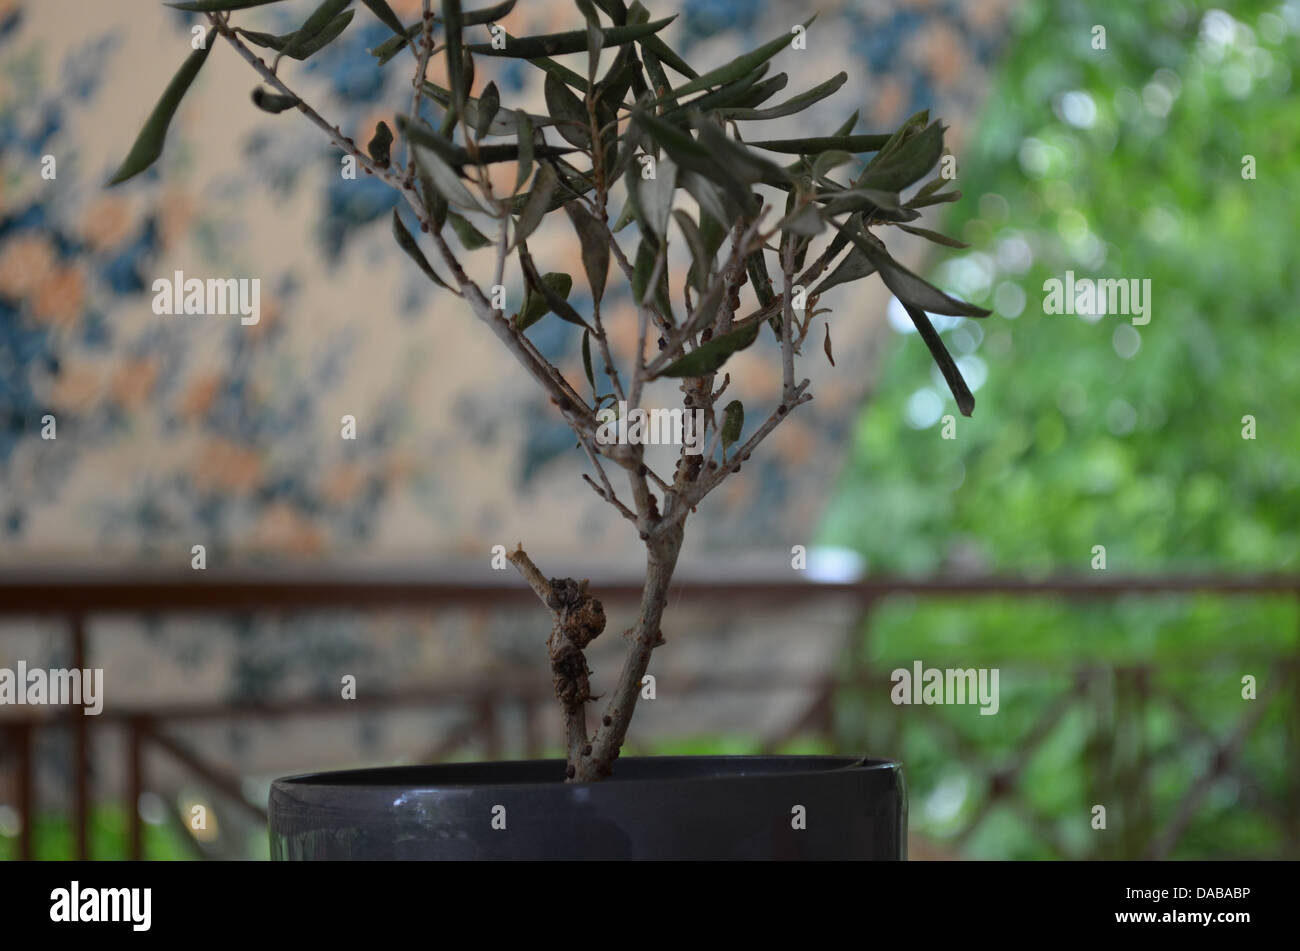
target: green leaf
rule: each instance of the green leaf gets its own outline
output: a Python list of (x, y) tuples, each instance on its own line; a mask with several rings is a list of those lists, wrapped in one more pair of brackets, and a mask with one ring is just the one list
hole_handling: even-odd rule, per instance
[(294, 34), (283, 51), (283, 55), (298, 59), (303, 58), (301, 53), (308, 42), (315, 39), (335, 18), (339, 17), (352, 0), (324, 0)]
[(533, 126), (527, 114), (520, 110), (516, 112), (517, 130), (517, 142), (519, 149), (515, 190), (516, 194), (527, 180), (532, 171), (534, 156)]
[[(537, 293), (530, 287), (525, 296), (524, 306), (516, 320), (516, 327), (520, 330), (525, 330), (552, 310), (545, 293)], [(552, 272), (541, 276), (541, 283), (555, 295), (562, 299), (567, 299), (572, 287), (572, 277), (564, 272)]]
[(859, 280), (876, 272), (877, 268), (857, 247), (853, 247), (835, 269), (819, 284), (812, 296), (817, 296), (834, 286)]
[(589, 118), (584, 103), (560, 80), (549, 72), (544, 83), (544, 93), (548, 111), (557, 122), (556, 128), (564, 139), (578, 148), (587, 149), (590, 144)]
[(465, 81), (464, 51), (462, 45), (463, 25), (460, 0), (442, 0), (442, 15), (444, 27), (444, 39), (449, 83), (455, 107), (463, 115), (468, 92)]
[(251, 97), (253, 102), (258, 108), (270, 113), (277, 114), (298, 105), (299, 101), (296, 97), (270, 93), (260, 86), (253, 90)]
[(741, 121), (759, 121), (788, 116), (800, 112), (819, 101), (835, 93), (847, 79), (847, 74), (842, 72), (810, 90), (778, 105), (764, 109), (740, 108), (719, 110), (719, 114), (729, 119)]
[[(478, 55), (532, 59), (588, 51), (589, 41), (587, 29), (521, 38), (507, 37), (503, 48), (494, 48), (491, 43), (472, 44), (467, 48)], [(619, 46), (632, 42), (659, 31), (676, 19), (676, 15), (643, 24), (601, 28), (602, 44), (603, 48)]]
[(380, 21), (401, 38), (404, 34), (404, 29), (398, 17), (385, 0), (361, 0)]
[(709, 252), (699, 228), (689, 214), (681, 209), (676, 209), (672, 213), (691, 251), (693, 263), (688, 273), (687, 281), (699, 291), (704, 289), (712, 271), (713, 257)]
[(808, 237), (814, 237), (820, 234), (826, 225), (821, 211), (813, 204), (806, 205), (786, 223), (784, 230), (793, 234)]
[(598, 304), (602, 300), (607, 280), (610, 257), (610, 250), (604, 227), (599, 221), (584, 208), (580, 202), (568, 202), (564, 207), (573, 225), (580, 242), (584, 269), (586, 273), (594, 302)]
[(391, 161), (391, 145), (393, 141), (393, 134), (386, 122), (380, 121), (377, 126), (374, 134), (367, 146), (367, 151), (372, 160), (382, 168), (387, 168)]
[(472, 251), (491, 246), (494, 242), (477, 230), (472, 223), (462, 216), (449, 210), (446, 219), (451, 225), (464, 249)]
[(900, 191), (921, 179), (938, 161), (942, 153), (944, 129), (940, 123), (935, 122), (919, 133), (911, 135), (890, 150), (882, 149), (864, 171), (856, 185), (863, 187), (893, 191)]
[(902, 223), (895, 223), (895, 226), (907, 232), (924, 238), (938, 244), (962, 250), (971, 246), (959, 240), (929, 229), (909, 225)]
[[(750, 73), (789, 45), (794, 37), (788, 32), (781, 36), (723, 66), (700, 75), (674, 90), (678, 96), (734, 81)], [(815, 14), (803, 24), (806, 29), (816, 18)]]
[(586, 20), (588, 64), (587, 80), (589, 85), (594, 84), (599, 65), (600, 52), (603, 47), (603, 37), (600, 22), (595, 9), (590, 0), (576, 0), (576, 4)]
[[(473, 121), (476, 136), (481, 139), (488, 134), (493, 120), (500, 107), (500, 98), (498, 89), (494, 81), (489, 81), (478, 101)], [(470, 117), (467, 111), (466, 115), (467, 121)]]
[(749, 147), (788, 154), (812, 155), (832, 150), (841, 150), (856, 154), (878, 150), (887, 140), (889, 136), (882, 134), (863, 134), (859, 135), (841, 135), (800, 139), (748, 141)]
[(633, 270), (632, 285), (634, 303), (639, 307), (643, 305), (647, 298), (647, 290), (656, 262), (656, 249), (649, 240), (644, 239), (639, 242)]
[(162, 153), (165, 138), (172, 117), (210, 52), (216, 30), (209, 30), (205, 37), (203, 47), (192, 52), (170, 82), (144, 124), (125, 160), (107, 184), (112, 186), (125, 181), (145, 170), (155, 162)]
[(528, 198), (517, 220), (512, 248), (516, 247), (533, 232), (550, 209), (550, 202), (557, 183), (557, 176), (553, 166), (544, 163), (540, 168)]
[(638, 108), (633, 110), (633, 121), (646, 132), (655, 145), (663, 149), (682, 167), (698, 173), (719, 185), (748, 216), (756, 214), (758, 209), (753, 194), (735, 174), (726, 169), (719, 163), (710, 149), (693, 138), (689, 134), (645, 111)]
[(420, 249), (415, 239), (401, 220), (398, 210), (394, 207), (392, 215), (392, 229), (397, 242), (402, 249), (420, 268), (435, 283), (451, 291), (450, 286), (435, 272), (427, 258)]
[(824, 213), (831, 216), (850, 211), (855, 212), (864, 212), (877, 217), (886, 217), (892, 220), (913, 220), (920, 215), (900, 205), (897, 192), (870, 188), (854, 188), (820, 193), (817, 197), (819, 201), (825, 200)]
[(780, 166), (747, 148), (744, 144), (730, 137), (713, 122), (698, 116), (699, 143), (706, 148), (715, 161), (730, 173), (748, 184), (763, 183), (777, 185), (788, 185), (791, 180), (789, 174)]
[(739, 441), (744, 422), (744, 407), (740, 400), (731, 400), (723, 410), (723, 419), (720, 429), (721, 440), (724, 453), (732, 445)]
[[(520, 111), (498, 111), (488, 125), (488, 133), (492, 135), (517, 135), (518, 127), (517, 117)], [(453, 108), (451, 91), (426, 80), (423, 85), (425, 93), (445, 108)], [(468, 97), (465, 104), (464, 115), (467, 122), (472, 126), (476, 127), (478, 123), (479, 100), (473, 97)], [(534, 127), (553, 125), (554, 121), (543, 115), (524, 113)]]
[(468, 210), (479, 211), (486, 211), (464, 185), (451, 166), (435, 151), (411, 139), (416, 164), (427, 175), (429, 180), (440, 194), (451, 204)]
[(235, 31), (255, 45), (268, 48), (298, 61), (304, 61), (337, 38), (346, 28), (354, 17), (354, 11), (344, 11), (329, 21), (319, 30), (308, 36), (304, 35), (303, 30), (279, 36), (240, 29)]
[(849, 152), (841, 150), (832, 149), (819, 152), (812, 164), (813, 177), (820, 180), (833, 169), (853, 161), (854, 156)]
[(936, 288), (903, 266), (870, 239), (842, 225), (836, 224), (841, 233), (846, 234), (853, 243), (878, 269), (886, 286), (905, 306), (909, 305), (933, 313), (956, 316), (981, 317), (989, 316), (990, 311), (952, 297)]
[(973, 412), (975, 401), (959, 370), (939, 335), (923, 310), (903, 301), (903, 305), (925, 343), (946, 381), (963, 415), (970, 417)]
[(654, 178), (648, 179), (638, 178), (638, 203), (643, 220), (661, 240), (665, 238), (676, 185), (677, 167), (670, 157), (666, 156), (656, 163)]
[(923, 197), (914, 197), (911, 201), (907, 202), (906, 207), (913, 209), (917, 209), (940, 203), (954, 202), (960, 199), (962, 195), (961, 190), (956, 190), (951, 192), (946, 192), (932, 193)]
[(659, 376), (676, 377), (700, 377), (709, 375), (721, 367), (731, 355), (752, 345), (757, 338), (761, 322), (753, 321), (747, 325), (713, 339), (673, 362), (661, 372)]
[(584, 330), (582, 341), (582, 359), (585, 374), (594, 393), (595, 389), (594, 376), (590, 343), (590, 331)]
[(512, 11), (518, 0), (504, 0), (492, 6), (462, 13), (462, 21), (464, 25), (468, 26), (489, 24), (504, 17)]
[(177, 2), (164, 4), (174, 9), (192, 12), (217, 12), (249, 8), (279, 2), (279, 0), (189, 0), (189, 2)]

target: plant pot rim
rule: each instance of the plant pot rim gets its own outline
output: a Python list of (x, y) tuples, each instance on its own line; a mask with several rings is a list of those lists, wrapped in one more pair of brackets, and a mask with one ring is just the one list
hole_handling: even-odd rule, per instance
[(612, 776), (597, 782), (564, 783), (564, 759), (538, 759), (403, 765), (309, 772), (282, 777), (272, 781), (272, 787), (283, 792), (348, 788), (378, 790), (501, 789), (561, 785), (575, 790), (616, 785), (620, 787), (652, 785), (665, 782), (701, 783), (709, 781), (795, 775), (810, 776), (850, 769), (889, 771), (901, 770), (902, 763), (894, 760), (817, 754), (748, 755), (684, 755), (619, 757)]

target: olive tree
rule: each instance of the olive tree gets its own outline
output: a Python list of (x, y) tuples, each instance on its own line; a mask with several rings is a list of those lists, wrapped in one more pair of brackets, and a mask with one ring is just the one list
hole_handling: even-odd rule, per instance
[[(294, 32), (277, 36), (236, 25), (243, 10), (286, 0), (194, 0), (169, 5), (204, 16), (207, 32), (165, 91), (111, 185), (149, 168), (161, 153), (168, 122), (218, 40), (232, 48), (260, 79), (252, 103), (270, 113), (299, 113), (367, 173), (392, 187), (419, 225), (408, 229), (396, 208), (391, 219), (396, 243), (440, 292), (460, 299), (465, 314), (485, 324), (571, 428), (591, 470), (582, 477), (632, 527), (646, 552), (644, 586), (621, 670), (592, 729), (586, 711), (593, 698), (584, 648), (605, 629), (604, 608), (585, 582), (544, 576), (521, 547), (508, 556), (553, 616), (548, 647), (556, 696), (562, 709), (569, 781), (594, 781), (609, 775), (624, 739), (652, 653), (661, 643), (665, 602), (690, 514), (755, 452), (774, 429), (813, 396), (796, 369), (817, 317), (825, 317), (820, 349), (833, 362), (828, 310), (817, 307), (826, 290), (877, 275), (907, 311), (966, 415), (974, 401), (927, 314), (985, 316), (989, 312), (947, 295), (895, 260), (880, 237), (892, 227), (947, 245), (960, 243), (913, 224), (921, 208), (959, 198), (941, 174), (912, 189), (940, 164), (945, 128), (922, 111), (886, 134), (858, 134), (856, 110), (827, 134), (772, 140), (754, 131), (770, 120), (795, 115), (837, 92), (849, 78), (843, 72), (808, 90), (781, 99), (788, 76), (772, 69), (778, 53), (806, 39), (811, 19), (730, 62), (696, 68), (659, 36), (674, 17), (656, 18), (637, 0), (576, 0), (574, 31), (517, 38), (496, 23), (515, 7), (515, 0), (476, 10), (463, 10), (460, 0), (424, 1), (420, 21), (404, 25), (384, 0), (361, 1), (393, 34), (371, 51), (378, 71), (409, 52), (414, 67), (409, 98), (362, 148), (291, 88), (293, 67), (340, 37), (356, 15), (351, 0), (323, 0)], [(643, 439), (609, 439), (610, 419), (642, 410), (647, 386), (662, 379), (678, 382), (684, 432), (673, 472), (647, 466)], [(727, 396), (729, 359), (767, 333), (774, 337), (781, 354), (768, 371), (780, 378), (780, 398), (742, 441), (746, 408)], [(569, 302), (575, 275), (539, 271), (528, 244), (542, 222), (555, 212), (565, 215), (579, 242), (587, 294), (581, 310)], [(522, 60), (544, 73), (545, 113), (510, 108), (492, 80), (473, 93), (478, 69), (501, 57)], [(579, 327), (585, 381), (568, 379), (529, 337), (529, 329), (542, 320), (562, 320)], [(636, 347), (622, 366), (615, 358), (601, 301), (630, 292), (634, 304)], [(491, 252), (495, 257), (491, 286), (469, 278), (459, 255)], [(516, 309), (505, 305), (506, 268), (517, 268), (527, 293)], [(515, 163), (510, 193), (494, 189), (489, 165)], [(447, 88), (426, 79), (429, 63), (445, 57)]]

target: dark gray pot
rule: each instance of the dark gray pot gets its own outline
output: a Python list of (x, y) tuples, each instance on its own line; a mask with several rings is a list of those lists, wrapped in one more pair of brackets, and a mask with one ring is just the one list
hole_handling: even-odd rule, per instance
[[(269, 802), (271, 857), (278, 860), (499, 859), (905, 859), (907, 807), (902, 768), (895, 762), (821, 756), (619, 758), (612, 779), (592, 784), (564, 784), (564, 763), (558, 760), (400, 767), (302, 775), (274, 781)], [(794, 806), (804, 806), (805, 829), (793, 829)], [(505, 829), (494, 828), (494, 810), (499, 819), (504, 806)]]

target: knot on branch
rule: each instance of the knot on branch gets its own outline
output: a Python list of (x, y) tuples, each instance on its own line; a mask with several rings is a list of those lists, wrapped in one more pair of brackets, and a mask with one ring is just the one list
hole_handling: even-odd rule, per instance
[(551, 661), (553, 676), (553, 685), (557, 699), (567, 708), (579, 707), (591, 699), (590, 686), (590, 674), (583, 651), (568, 640), (562, 640), (551, 649)]
[(584, 648), (604, 631), (606, 621), (602, 603), (588, 593), (586, 582), (577, 582), (572, 579), (549, 579), (551, 592), (546, 604), (557, 614), (557, 621), (564, 637), (579, 649)]

